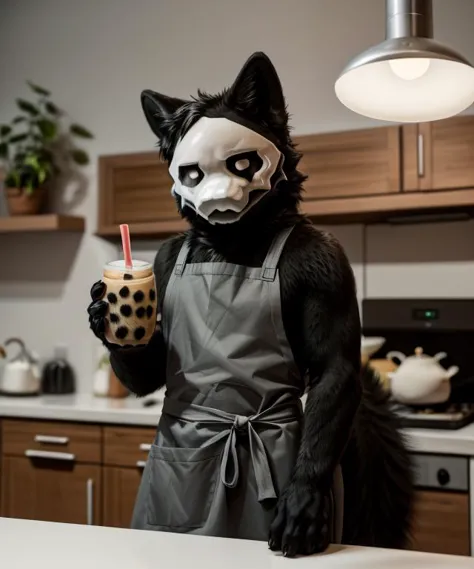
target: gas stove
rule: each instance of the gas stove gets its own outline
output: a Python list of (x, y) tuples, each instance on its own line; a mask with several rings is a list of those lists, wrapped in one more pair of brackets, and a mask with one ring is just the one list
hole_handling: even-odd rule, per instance
[(474, 404), (451, 404), (444, 410), (439, 410), (431, 408), (415, 408), (394, 404), (393, 410), (399, 418), (402, 427), (407, 428), (426, 428), (433, 429), (454, 430), (459, 429), (469, 424), (474, 421)]
[(406, 355), (413, 354), (419, 345), (426, 354), (433, 356), (441, 351), (447, 354), (440, 362), (447, 370), (451, 365), (459, 368), (458, 373), (451, 378), (451, 393), (448, 402), (430, 407), (394, 405), (394, 409), (404, 427), (438, 429), (458, 429), (474, 421), (474, 356), (472, 348), (474, 344), (474, 298), (442, 299), (411, 299), (380, 298), (376, 299), (364, 299), (362, 305), (363, 334), (367, 337), (373, 336), (382, 337), (385, 341), (379, 350), (371, 356), (374, 360), (385, 358), (390, 351), (398, 351)]

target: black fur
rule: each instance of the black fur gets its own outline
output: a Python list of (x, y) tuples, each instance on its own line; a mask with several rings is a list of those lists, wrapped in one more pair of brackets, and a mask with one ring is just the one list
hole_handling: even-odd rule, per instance
[[(300, 156), (290, 138), (288, 115), (279, 79), (273, 66), (264, 54), (256, 53), (248, 60), (232, 87), (217, 95), (200, 94), (189, 102), (169, 98), (151, 91), (143, 91), (142, 104), (148, 123), (159, 139), (162, 156), (170, 163), (177, 142), (201, 116), (225, 117), (242, 123), (272, 140), (284, 156), (283, 169), (287, 178), (271, 190), (236, 223), (225, 225), (210, 225), (187, 207), (179, 212), (191, 222), (189, 262), (224, 260), (249, 266), (260, 266), (274, 236), (285, 227), (295, 225), (283, 252), (280, 263), (282, 309), (284, 325), (297, 364), (302, 374), (310, 378), (301, 445), (292, 480), (279, 498), (277, 513), (269, 534), (270, 547), (291, 556), (325, 550), (330, 535), (327, 530), (328, 495), (335, 466), (342, 463), (346, 490), (346, 505), (343, 542), (388, 547), (405, 547), (408, 537), (412, 482), (408, 453), (397, 430), (398, 426), (372, 375), (367, 370), (360, 376), (360, 322), (353, 274), (343, 249), (330, 234), (318, 230), (297, 211), (305, 176), (297, 170)], [(165, 382), (166, 352), (162, 335), (158, 330), (147, 347), (112, 351), (111, 362), (118, 376), (130, 390), (139, 395), (153, 392)], [(155, 258), (155, 274), (159, 284), (158, 304), (161, 309), (168, 279), (185, 236), (181, 235), (164, 242)]]

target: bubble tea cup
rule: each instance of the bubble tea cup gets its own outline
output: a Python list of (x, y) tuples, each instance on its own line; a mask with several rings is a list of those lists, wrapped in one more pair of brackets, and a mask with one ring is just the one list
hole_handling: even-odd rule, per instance
[(104, 265), (103, 281), (106, 286), (105, 299), (109, 306), (107, 317), (107, 324), (105, 337), (108, 342), (120, 345), (136, 345), (147, 344), (154, 332), (156, 325), (156, 289), (154, 276), (151, 264), (143, 261), (133, 260), (131, 269), (126, 267), (124, 260), (119, 260)]
[(148, 262), (137, 260), (132, 260), (129, 231), (127, 225), (120, 225), (124, 255), (124, 260), (119, 260), (108, 263), (104, 267), (102, 279), (106, 287), (104, 299), (108, 302), (107, 323), (105, 337), (108, 342), (122, 346), (129, 345), (133, 346), (147, 344), (155, 331), (157, 311), (157, 299), (156, 288), (152, 265)]

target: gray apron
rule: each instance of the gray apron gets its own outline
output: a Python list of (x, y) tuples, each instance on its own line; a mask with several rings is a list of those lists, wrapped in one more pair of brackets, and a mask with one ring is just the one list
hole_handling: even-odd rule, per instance
[[(292, 227), (276, 236), (261, 268), (253, 268), (222, 262), (186, 263), (189, 250), (189, 240), (184, 241), (168, 284), (163, 305), (162, 326), (167, 348), (167, 391), (155, 441), (151, 449), (136, 502), (132, 524), (135, 528), (261, 540), (267, 540), (278, 496), (291, 477), (300, 442), (302, 419), (301, 398), (306, 386), (294, 361), (282, 322), (278, 261)], [(340, 506), (333, 517), (333, 541), (339, 541), (340, 532)]]

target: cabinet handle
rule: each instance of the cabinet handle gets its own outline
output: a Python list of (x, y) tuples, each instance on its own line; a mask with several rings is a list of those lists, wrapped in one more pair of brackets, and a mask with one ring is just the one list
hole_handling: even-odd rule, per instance
[(143, 443), (139, 445), (139, 449), (142, 451), (149, 452), (151, 448), (151, 444)]
[(136, 466), (139, 468), (145, 468), (146, 464), (146, 461), (140, 460), (136, 462)]
[(25, 456), (32, 458), (38, 458), (58, 460), (69, 461), (75, 461), (75, 455), (71, 453), (58, 452), (27, 449), (25, 452)]
[(89, 478), (86, 485), (87, 491), (86, 497), (87, 519), (87, 525), (93, 525), (94, 503), (94, 483), (93, 479)]
[(67, 444), (69, 441), (69, 437), (52, 436), (46, 435), (35, 435), (34, 440), (36, 442), (41, 443), (45, 443), (63, 445)]
[(418, 177), (424, 177), (424, 138), (423, 134), (418, 134), (418, 138), (417, 159), (418, 173)]

